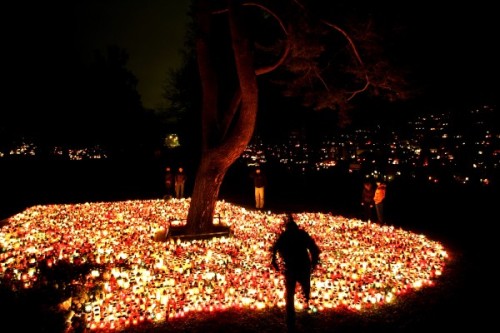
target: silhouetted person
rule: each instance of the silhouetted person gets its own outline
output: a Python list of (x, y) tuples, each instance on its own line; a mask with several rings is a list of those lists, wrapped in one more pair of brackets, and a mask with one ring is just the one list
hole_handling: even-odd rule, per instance
[(385, 184), (381, 182), (377, 182), (377, 186), (375, 190), (374, 197), (374, 202), (377, 216), (379, 224), (380, 223), (384, 223), (384, 202), (386, 194), (386, 186)]
[(363, 185), (363, 187), (361, 197), (361, 206), (362, 210), (361, 219), (365, 221), (371, 221), (372, 217), (372, 213), (374, 208), (374, 200), (375, 190), (371, 181), (365, 181)]
[(175, 175), (175, 192), (176, 198), (183, 198), (184, 194), (185, 184), (187, 177), (182, 167), (179, 167), (177, 172)]
[(174, 175), (170, 167), (167, 166), (165, 169), (164, 182), (165, 180), (165, 194), (164, 198), (167, 199), (171, 198), (173, 196), (174, 182)]
[(254, 185), (255, 201), (255, 205), (256, 209), (260, 209), (264, 208), (265, 188), (267, 184), (267, 178), (266, 176), (258, 166), (251, 175), (253, 179)]
[(284, 265), (283, 273), (285, 278), (286, 316), (286, 323), (289, 332), (295, 332), (295, 321), (296, 317), (295, 310), (295, 292), (296, 284), (299, 283), (306, 302), (306, 308), (309, 308), (311, 274), (314, 269), (319, 263), (319, 258), (320, 250), (312, 237), (304, 230), (298, 227), (291, 214), (287, 214), (285, 225), (285, 229), (278, 237), (271, 249), (272, 258), (271, 263), (276, 270), (280, 269), (277, 260), (277, 253), (281, 258)]

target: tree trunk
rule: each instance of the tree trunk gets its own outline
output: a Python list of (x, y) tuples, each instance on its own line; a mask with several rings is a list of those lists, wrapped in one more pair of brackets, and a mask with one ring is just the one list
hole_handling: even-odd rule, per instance
[[(202, 113), (202, 153), (196, 176), (187, 219), (186, 234), (193, 235), (209, 232), (213, 229), (213, 218), (221, 184), (228, 169), (241, 155), (251, 140), (255, 126), (258, 107), (258, 89), (252, 53), (249, 40), (244, 36), (238, 20), (238, 14), (241, 4), (238, 0), (230, 0), (228, 15), (232, 49), (235, 62), (235, 69), (238, 85), (235, 89), (233, 101), (239, 101), (239, 103), (230, 103), (226, 110), (219, 112), (218, 108), (225, 104), (217, 100), (218, 93), (217, 76), (210, 58), (211, 53), (210, 44), (210, 0), (198, 0), (198, 18), (201, 33), (197, 42), (197, 53), (202, 89), (203, 108)], [(239, 109), (235, 113), (233, 107)], [(219, 113), (224, 116), (218, 118)], [(233, 116), (225, 118), (228, 114)]]
[(223, 163), (213, 163), (211, 154), (205, 154), (200, 163), (196, 176), (187, 220), (186, 233), (190, 235), (205, 233), (212, 231), (214, 214), (221, 184), (226, 173), (232, 162), (228, 160)]

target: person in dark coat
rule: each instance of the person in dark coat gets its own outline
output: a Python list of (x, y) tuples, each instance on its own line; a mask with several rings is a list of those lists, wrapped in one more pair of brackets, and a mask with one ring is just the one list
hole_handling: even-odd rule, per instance
[(166, 199), (170, 199), (173, 195), (174, 181), (174, 175), (170, 167), (168, 165), (165, 169), (164, 182), (165, 180), (165, 194), (164, 198)]
[(361, 197), (361, 204), (362, 212), (361, 219), (365, 221), (371, 221), (372, 219), (372, 215), (374, 208), (374, 198), (375, 190), (373, 184), (369, 181), (365, 181), (363, 185), (363, 187)]
[(303, 229), (299, 228), (293, 218), (292, 214), (287, 214), (285, 225), (285, 229), (278, 237), (271, 249), (272, 258), (271, 263), (276, 270), (280, 270), (277, 259), (277, 253), (281, 258), (284, 266), (282, 271), (285, 278), (286, 306), (286, 323), (289, 332), (295, 332), (295, 319), (296, 317), (294, 304), (295, 302), (295, 292), (296, 284), (299, 283), (306, 301), (307, 308), (309, 309), (309, 304), (311, 284), (311, 273), (319, 263), (320, 250), (313, 238)]
[(182, 167), (179, 167), (177, 172), (174, 177), (175, 195), (176, 198), (179, 199), (184, 197), (185, 181), (186, 183), (187, 176)]
[(267, 184), (267, 176), (262, 171), (260, 167), (257, 167), (254, 172), (254, 173), (251, 174), (251, 178), (252, 176), (254, 182), (255, 204), (256, 209), (263, 209), (264, 207), (265, 192), (265, 188)]

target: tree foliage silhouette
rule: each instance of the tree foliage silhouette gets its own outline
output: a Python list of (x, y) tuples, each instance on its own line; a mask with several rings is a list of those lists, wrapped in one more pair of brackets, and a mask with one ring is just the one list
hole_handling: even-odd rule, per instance
[(82, 64), (81, 71), (77, 76), (78, 80), (73, 82), (73, 100), (78, 102), (59, 114), (56, 124), (58, 126), (57, 139), (65, 144), (86, 146), (91, 145), (100, 145), (107, 152), (109, 157), (128, 156), (153, 147), (159, 139), (159, 128), (155, 117), (152, 112), (143, 108), (140, 94), (137, 89), (138, 79), (127, 67), (129, 56), (127, 50), (111, 44), (105, 51), (95, 50), (93, 60), (88, 64)]

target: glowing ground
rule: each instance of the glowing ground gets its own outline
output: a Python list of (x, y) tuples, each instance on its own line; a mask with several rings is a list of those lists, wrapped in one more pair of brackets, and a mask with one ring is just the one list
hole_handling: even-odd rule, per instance
[[(167, 232), (170, 225), (181, 225), (186, 220), (190, 199), (172, 199), (167, 201), (161, 200), (145, 200), (33, 206), (7, 220), (7, 224), (0, 229), (0, 274), (17, 288), (34, 288), (41, 283), (47, 283), (40, 273), (67, 265), (76, 271), (80, 267), (86, 267), (83, 274), (75, 274), (66, 285), (56, 287), (71, 290), (70, 296), (60, 305), (68, 310), (68, 326), (78, 318), (90, 330), (118, 330), (146, 321), (158, 322), (186, 316), (193, 312), (206, 311), (222, 311), (229, 308), (242, 308), (259, 309), (284, 306), (283, 277), (270, 266), (270, 246), (283, 226), (283, 215), (246, 209), (223, 201), (217, 203), (215, 223), (230, 226), (231, 236), (200, 240), (169, 240), (160, 243), (154, 239), (158, 233)], [(323, 213), (302, 212), (294, 215), (297, 223), (312, 235), (322, 250), (320, 267), (313, 272), (311, 301), (319, 311), (329, 308), (346, 308), (355, 311), (390, 302), (404, 294), (425, 287), (430, 287), (441, 275), (448, 259), (447, 253), (441, 244), (427, 237), (397, 228)], [(298, 292), (296, 307), (303, 307), (303, 300)]]

